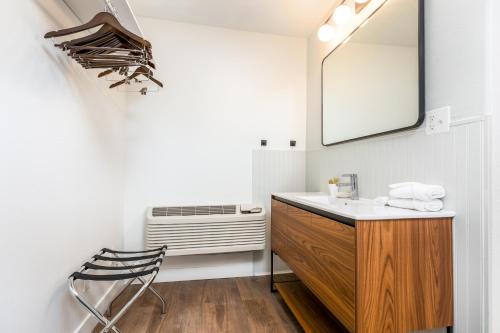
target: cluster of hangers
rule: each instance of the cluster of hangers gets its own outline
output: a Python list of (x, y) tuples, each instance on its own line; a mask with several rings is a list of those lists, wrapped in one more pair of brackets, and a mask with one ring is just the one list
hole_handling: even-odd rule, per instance
[[(153, 82), (160, 87), (164, 87), (162, 82), (153, 77), (153, 71), (156, 67), (153, 61), (152, 48), (150, 42), (132, 33), (122, 26), (113, 14), (106, 12), (100, 12), (87, 23), (75, 27), (46, 33), (44, 38), (53, 38), (71, 35), (87, 30), (100, 27), (98, 31), (87, 36), (55, 44), (64, 51), (85, 69), (103, 69), (97, 76), (102, 77), (115, 73), (124, 77), (109, 86), (113, 88), (133, 82), (141, 83), (141, 77)], [(147, 91), (146, 87), (140, 89), (141, 94), (145, 95)]]

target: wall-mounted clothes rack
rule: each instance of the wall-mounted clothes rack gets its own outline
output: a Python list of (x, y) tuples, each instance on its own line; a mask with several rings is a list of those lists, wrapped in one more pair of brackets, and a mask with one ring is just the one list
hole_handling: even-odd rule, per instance
[[(155, 64), (153, 60), (152, 47), (150, 42), (124, 28), (119, 22), (114, 15), (108, 12), (101, 12), (96, 15), (87, 23), (71, 28), (49, 32), (43, 37), (48, 38), (64, 37), (95, 28), (100, 27), (98, 31), (87, 36), (54, 44), (65, 52), (85, 69), (103, 69), (97, 76), (102, 77), (115, 73), (121, 76), (120, 80), (110, 85), (111, 89), (125, 84), (136, 83), (141, 83), (145, 80), (151, 81), (159, 87), (163, 87), (163, 83), (154, 77)], [(143, 87), (139, 90), (143, 96), (147, 93), (147, 87)]]
[(66, 4), (82, 23), (90, 20), (97, 13), (102, 11), (109, 12), (115, 16), (123, 27), (137, 35), (144, 38), (144, 34), (136, 17), (129, 3), (129, 0), (84, 0), (86, 1), (78, 0), (61, 0)]

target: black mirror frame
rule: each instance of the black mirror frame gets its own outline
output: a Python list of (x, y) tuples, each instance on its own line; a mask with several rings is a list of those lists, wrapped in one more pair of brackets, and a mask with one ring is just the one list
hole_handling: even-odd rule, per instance
[(414, 125), (397, 129), (369, 135), (333, 143), (329, 143), (325, 144), (324, 139), (324, 126), (323, 83), (324, 63), (327, 58), (334, 52), (360, 28), (363, 24), (365, 22), (378, 12), (385, 4), (385, 2), (372, 13), (336, 47), (332, 51), (328, 53), (322, 61), (321, 70), (321, 141), (323, 146), (327, 147), (371, 138), (395, 133), (415, 129), (421, 126), (425, 119), (425, 42), (424, 11), (425, 9), (424, 0), (418, 0), (418, 60), (419, 64), (418, 68), (419, 74), (419, 113), (417, 121)]

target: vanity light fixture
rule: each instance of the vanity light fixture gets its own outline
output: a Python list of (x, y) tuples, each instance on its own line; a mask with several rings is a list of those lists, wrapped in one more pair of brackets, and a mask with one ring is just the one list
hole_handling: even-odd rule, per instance
[(328, 42), (332, 40), (335, 32), (335, 28), (330, 24), (327, 22), (320, 27), (317, 34), (318, 38), (321, 42)]
[(354, 6), (352, 6), (346, 3), (344, 3), (335, 9), (333, 16), (333, 18), (334, 22), (338, 25), (344, 25), (348, 23), (355, 14), (355, 10)]
[(370, 3), (371, 0), (344, 0), (334, 11), (325, 22), (318, 30), (317, 35), (318, 39), (322, 42), (328, 42), (332, 40), (334, 36), (336, 30), (334, 25), (345, 25), (357, 14)]

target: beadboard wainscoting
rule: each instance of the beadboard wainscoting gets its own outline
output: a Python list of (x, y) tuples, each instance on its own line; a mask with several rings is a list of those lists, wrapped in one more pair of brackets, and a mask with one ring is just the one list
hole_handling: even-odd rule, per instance
[[(270, 273), (270, 233), (271, 211), (271, 193), (276, 192), (303, 192), (305, 189), (306, 155), (305, 151), (295, 151), (255, 150), (253, 153), (253, 173), (252, 177), (253, 193), (253, 201), (257, 203), (263, 204), (266, 210), (266, 248), (264, 252), (254, 252), (254, 275), (266, 275)], [(288, 267), (276, 256), (274, 271), (279, 272), (288, 271)]]
[(306, 182), (308, 191), (327, 191), (327, 179), (346, 173), (357, 173), (359, 177), (360, 196), (370, 198), (388, 194), (387, 184), (412, 180), (432, 184), (442, 184), (447, 190), (448, 194), (445, 201), (445, 207), (458, 212), (454, 224), (454, 241), (455, 333), (484, 332), (487, 300), (485, 300), (487, 251), (487, 220), (485, 216), (486, 178), (485, 159), (487, 128), (487, 118), (480, 116), (466, 119), (454, 120), (449, 133), (427, 136), (424, 129), (321, 149), (308, 151), (306, 161)]

